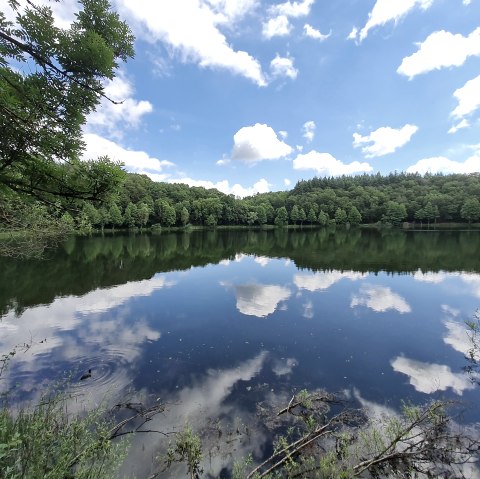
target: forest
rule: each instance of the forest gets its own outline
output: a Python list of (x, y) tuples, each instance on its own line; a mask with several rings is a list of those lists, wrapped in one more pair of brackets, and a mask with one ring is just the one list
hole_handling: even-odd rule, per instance
[(385, 176), (381, 174), (331, 178), (316, 178), (299, 182), (292, 190), (260, 194), (242, 199), (215, 190), (189, 186), (184, 184), (158, 183), (143, 175), (129, 173), (111, 201), (100, 206), (86, 201), (76, 218), (81, 224), (96, 228), (161, 226), (166, 227), (193, 225), (202, 225), (212, 227), (218, 225), (299, 225), (308, 224), (313, 225), (348, 224), (352, 225), (381, 223), (399, 226), (403, 222), (415, 222), (429, 225), (435, 223), (471, 223), (480, 220), (480, 174), (425, 175), (401, 173)]

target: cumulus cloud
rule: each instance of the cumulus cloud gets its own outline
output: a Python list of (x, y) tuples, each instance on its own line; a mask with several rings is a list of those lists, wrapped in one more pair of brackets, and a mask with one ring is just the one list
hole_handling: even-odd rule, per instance
[(121, 72), (112, 80), (108, 80), (104, 88), (105, 95), (119, 104), (115, 104), (103, 98), (95, 111), (90, 114), (87, 119), (86, 132), (104, 132), (114, 137), (121, 138), (123, 135), (123, 128), (136, 128), (139, 124), (142, 117), (147, 114), (153, 111), (153, 105), (148, 101), (143, 100), (139, 101), (133, 98), (134, 90), (132, 83)]
[(397, 294), (387, 287), (371, 285), (364, 285), (360, 290), (359, 295), (353, 295), (350, 307), (365, 306), (377, 312), (384, 312), (391, 309), (395, 310), (402, 314), (411, 312), (411, 308), (404, 298)]
[(313, 150), (305, 154), (300, 154), (293, 160), (293, 168), (297, 170), (315, 170), (319, 175), (326, 176), (333, 176), (350, 175), (363, 172), (370, 172), (374, 170), (371, 165), (367, 163), (361, 163), (356, 161), (348, 164), (343, 163), (328, 153), (320, 153), (314, 150)]
[(457, 124), (451, 127), (448, 131), (449, 134), (453, 134), (457, 132), (457, 131), (461, 129), (467, 128), (471, 125), (470, 124), (468, 120), (464, 118)]
[(443, 30), (435, 32), (429, 35), (423, 43), (418, 44), (419, 48), (417, 52), (408, 57), (405, 57), (397, 70), (398, 73), (407, 76), (411, 79), (415, 76), (421, 74), (434, 70), (448, 67), (461, 66), (469, 56), (480, 56), (480, 26), (467, 36), (459, 34), (453, 34)]
[(444, 342), (449, 345), (455, 350), (461, 353), (465, 356), (468, 356), (469, 352), (472, 351), (472, 343), (467, 330), (464, 324), (460, 324), (457, 322), (448, 320), (443, 322), (448, 332), (443, 337)]
[(300, 289), (304, 289), (312, 292), (319, 291), (323, 291), (329, 288), (336, 283), (344, 279), (347, 279), (353, 281), (359, 280), (365, 278), (367, 274), (351, 271), (347, 271), (343, 272), (339, 271), (333, 271), (329, 272), (320, 272), (306, 275), (304, 274), (294, 275), (294, 284)]
[(207, 180), (197, 180), (189, 178), (182, 178), (178, 179), (169, 179), (168, 182), (173, 183), (182, 183), (191, 186), (203, 187), (207, 189), (216, 189), (226, 194), (232, 194), (238, 197), (243, 197), (255, 195), (257, 193), (265, 193), (270, 191), (270, 185), (267, 180), (263, 178), (258, 181), (251, 187), (244, 187), (238, 183), (231, 185), (228, 180), (223, 180), (218, 182), (214, 182)]
[(462, 395), (464, 391), (474, 389), (475, 385), (469, 379), (465, 374), (461, 374), (453, 373), (448, 366), (439, 364), (423, 362), (400, 356), (392, 360), (391, 364), (394, 370), (408, 376), (409, 382), (417, 391), (428, 394), (431, 394), (437, 391), (444, 391), (450, 388), (458, 395)]
[(295, 1), (293, 2), (289, 1), (272, 6), (268, 9), (269, 19), (262, 24), (262, 33), (265, 38), (269, 39), (275, 36), (288, 36), (293, 28), (288, 18), (297, 18), (308, 15), (315, 0), (306, 0), (299, 2)]
[(368, 20), (365, 26), (360, 30), (354, 28), (348, 38), (362, 42), (367, 36), (370, 30), (378, 26), (382, 26), (391, 21), (397, 22), (402, 18), (412, 11), (415, 7), (419, 7), (423, 10), (427, 9), (432, 5), (434, 0), (404, 0), (400, 1), (384, 0), (377, 0), (372, 10), (369, 14)]
[[(480, 298), (480, 275), (478, 274), (463, 272), (453, 272), (449, 273), (445, 272), (433, 273), (423, 273), (419, 271), (414, 276), (414, 280), (435, 283), (441, 283), (447, 280), (458, 278), (469, 287), (470, 292), (477, 297)], [(441, 307), (446, 313), (450, 313), (450, 315), (455, 316), (452, 309), (447, 309), (446, 305)]]
[(454, 93), (454, 97), (457, 99), (458, 103), (457, 107), (452, 111), (452, 116), (459, 119), (472, 114), (474, 112), (480, 107), (480, 75), (475, 78), (466, 82), (464, 86), (458, 89)]
[(371, 158), (383, 156), (392, 153), (409, 142), (412, 136), (418, 131), (418, 126), (407, 124), (400, 129), (396, 129), (389, 127), (382, 127), (372, 132), (367, 136), (363, 136), (358, 133), (353, 133), (353, 147), (360, 147), (366, 158)]
[(285, 15), (281, 15), (270, 19), (267, 22), (263, 23), (262, 33), (265, 38), (270, 39), (275, 36), (285, 36), (289, 35), (292, 27), (288, 19)]
[(310, 25), (305, 23), (304, 28), (304, 35), (311, 38), (321, 41), (323, 41), (327, 39), (331, 36), (331, 31), (327, 34), (323, 34), (318, 30), (314, 28)]
[(307, 121), (303, 126), (303, 136), (309, 143), (313, 140), (315, 135), (316, 125), (314, 121)]
[(219, 68), (228, 70), (233, 73), (246, 77), (260, 86), (266, 86), (266, 81), (260, 63), (253, 57), (245, 51), (235, 50), (220, 29), (221, 26), (233, 27), (237, 21), (255, 7), (256, 2), (252, 0), (242, 1), (213, 0), (208, 3), (200, 0), (179, 1), (175, 0), (163, 0), (159, 2), (152, 2), (148, 0), (117, 0), (117, 4), (122, 13), (133, 27), (136, 35), (151, 43), (160, 42), (165, 43), (183, 62), (193, 62), (204, 68)]
[(298, 70), (294, 66), (294, 59), (289, 57), (282, 57), (277, 54), (275, 58), (271, 61), (270, 65), (270, 69), (273, 77), (285, 77), (289, 78), (293, 80), (298, 76)]
[(439, 173), (451, 174), (452, 173), (461, 173), (466, 174), (480, 171), (480, 152), (476, 152), (475, 154), (468, 158), (463, 162), (454, 161), (444, 157), (432, 157), (423, 159), (407, 168), (407, 173), (418, 173), (423, 174), (430, 173), (434, 174)]
[(289, 1), (279, 4), (271, 6), (269, 10), (271, 14), (284, 15), (290, 17), (297, 18), (309, 15), (311, 8), (316, 0), (304, 0), (302, 1)]
[(291, 185), (291, 180), (286, 178), (284, 180), (284, 185), (288, 187)]
[(232, 160), (240, 160), (252, 164), (265, 160), (275, 160), (287, 156), (293, 151), (291, 147), (279, 139), (273, 129), (267, 125), (258, 123), (253, 126), (243, 127), (234, 135), (234, 145), (232, 155)]
[(273, 285), (249, 284), (247, 285), (238, 285), (234, 287), (237, 301), (236, 305), (238, 309), (242, 314), (260, 317), (265, 317), (275, 312), (280, 302), (285, 301), (291, 296), (291, 292), (288, 288), (281, 286)]
[(114, 161), (119, 161), (123, 163), (128, 171), (136, 173), (142, 173), (147, 175), (156, 181), (164, 181), (169, 175), (163, 172), (163, 168), (173, 166), (173, 163), (165, 160), (160, 160), (143, 151), (127, 149), (114, 142), (96, 134), (91, 133), (87, 133), (83, 136), (86, 146), (83, 155), (83, 159), (95, 159), (101, 156), (107, 156)]

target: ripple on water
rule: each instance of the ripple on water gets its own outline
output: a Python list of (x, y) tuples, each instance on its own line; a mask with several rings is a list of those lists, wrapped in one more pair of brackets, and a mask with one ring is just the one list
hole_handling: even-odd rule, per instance
[[(138, 355), (138, 350), (134, 348), (126, 348), (118, 349), (113, 346), (103, 350), (96, 355), (92, 355), (82, 358), (78, 361), (79, 366), (77, 375), (72, 385), (73, 392), (85, 392), (88, 390), (93, 389), (105, 392), (114, 389), (121, 389), (126, 386), (131, 380), (128, 373), (131, 367), (132, 359)], [(79, 379), (86, 373), (91, 369), (91, 376), (83, 380)]]

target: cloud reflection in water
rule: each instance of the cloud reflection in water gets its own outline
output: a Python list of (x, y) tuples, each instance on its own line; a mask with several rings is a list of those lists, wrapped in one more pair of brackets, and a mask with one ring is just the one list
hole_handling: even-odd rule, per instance
[(377, 312), (384, 312), (391, 309), (395, 310), (402, 314), (411, 312), (411, 308), (404, 298), (394, 292), (388, 287), (372, 285), (365, 285), (361, 287), (358, 295), (353, 295), (351, 302), (351, 307), (353, 308), (357, 306), (365, 306)]
[(427, 394), (431, 394), (437, 391), (444, 391), (450, 388), (458, 395), (462, 395), (464, 391), (474, 389), (475, 385), (463, 374), (453, 373), (449, 366), (438, 364), (418, 361), (401, 356), (398, 356), (391, 361), (391, 365), (395, 371), (409, 376), (409, 383), (418, 391)]

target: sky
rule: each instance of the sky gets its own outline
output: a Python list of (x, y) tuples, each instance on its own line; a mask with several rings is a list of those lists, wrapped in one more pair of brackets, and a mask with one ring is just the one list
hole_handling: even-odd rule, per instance
[[(463, 173), (480, 172), (480, 0), (171, 0), (112, 0), (112, 4), (134, 31), (136, 57), (121, 65), (115, 79), (105, 85), (107, 95), (124, 103), (116, 105), (103, 101), (84, 127), (85, 159), (107, 154), (113, 159), (123, 161), (127, 170), (148, 175), (155, 181), (178, 182), (215, 189), (238, 196), (293, 188), (297, 181), (314, 177), (399, 172)], [(78, 7), (75, 0), (52, 4), (58, 25), (66, 25)], [(2, 10), (7, 0), (0, 0)]]

